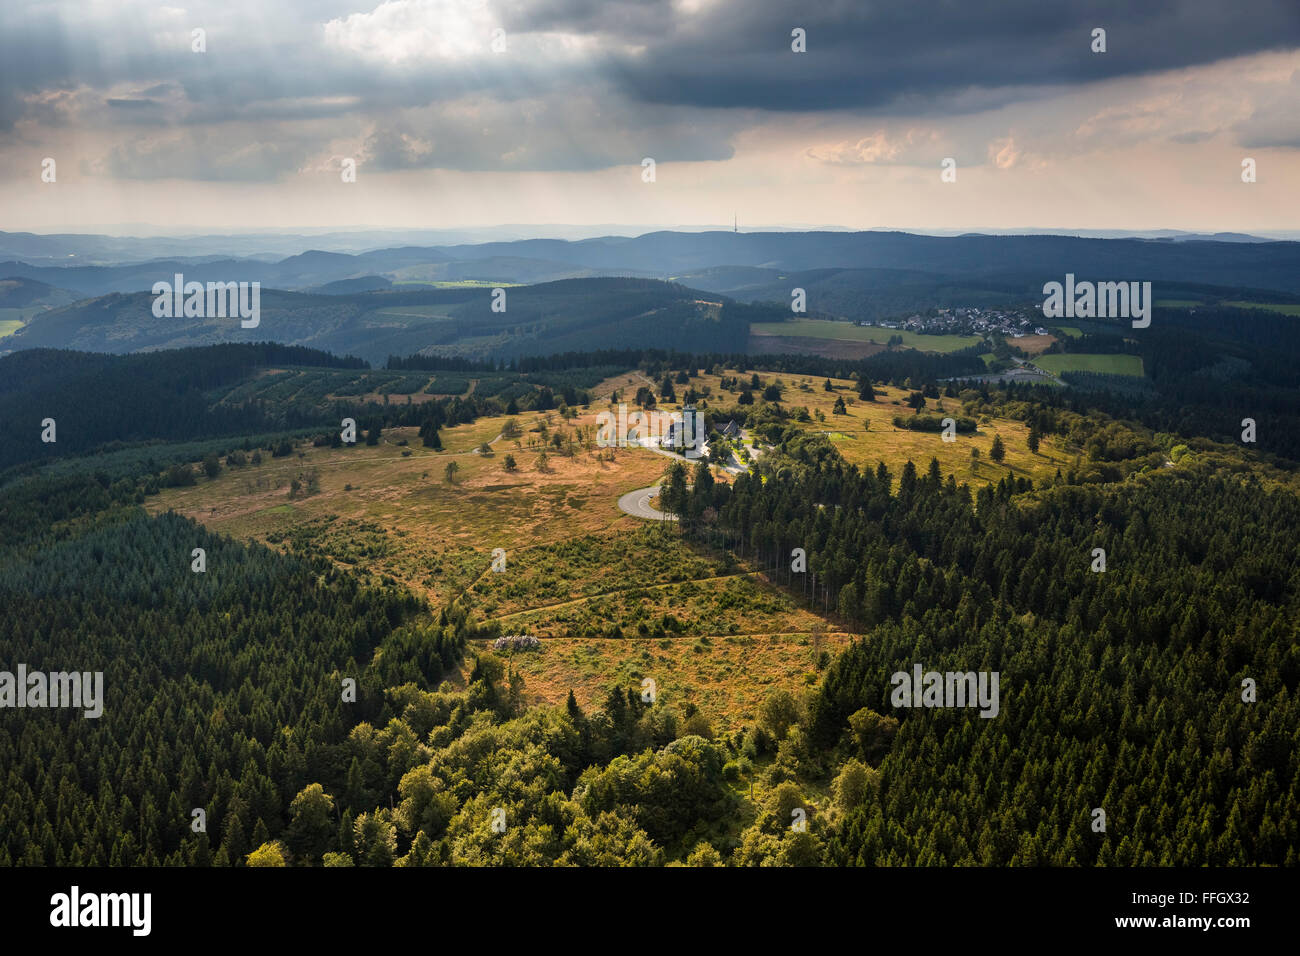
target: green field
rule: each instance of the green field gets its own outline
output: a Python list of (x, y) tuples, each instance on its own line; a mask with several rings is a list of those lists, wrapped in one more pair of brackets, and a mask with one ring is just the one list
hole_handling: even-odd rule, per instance
[(1177, 299), (1159, 299), (1154, 302), (1155, 307), (1170, 308), (1189, 308), (1201, 306), (1205, 303), (1197, 300)]
[(922, 351), (945, 352), (955, 351), (983, 342), (978, 336), (936, 335), (921, 335), (911, 332), (874, 326), (866, 327), (846, 322), (817, 319), (795, 319), (784, 322), (751, 324), (751, 334), (760, 335), (795, 336), (857, 342), (874, 342), (884, 345), (892, 336), (901, 336), (904, 346)]
[(22, 308), (0, 308), (0, 338), (7, 336), (18, 330), (34, 316), (48, 310), (42, 306), (30, 306)]
[(1144, 373), (1141, 357), (1127, 354), (1066, 354), (1041, 355), (1033, 361), (1036, 365), (1054, 374), (1070, 371), (1079, 371), (1142, 377)]
[(1053, 326), (1051, 329), (1052, 333), (1058, 336), (1067, 336), (1073, 338), (1080, 337), (1082, 334), (1081, 330), (1075, 327), (1059, 326)]
[(1292, 316), (1300, 316), (1300, 304), (1263, 303), (1244, 301), (1225, 301), (1223, 305), (1236, 308), (1246, 308), (1259, 309), (1276, 312)]

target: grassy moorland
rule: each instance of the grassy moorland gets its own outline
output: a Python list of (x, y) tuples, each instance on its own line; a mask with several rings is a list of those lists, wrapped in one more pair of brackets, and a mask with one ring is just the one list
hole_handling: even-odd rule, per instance
[(762, 703), (774, 689), (796, 690), (816, 685), (825, 662), (847, 646), (854, 635), (824, 627), (819, 631), (754, 635), (701, 636), (693, 639), (555, 639), (546, 641), (541, 652), (517, 652), (509, 656), (511, 666), (524, 675), (526, 688), (535, 700), (562, 702), (571, 688), (583, 708), (600, 706), (611, 683), (635, 687), (648, 677), (655, 682), (657, 696), (666, 702), (692, 702), (710, 719), (717, 731), (753, 724)]
[[(543, 544), (633, 521), (616, 509), (617, 495), (653, 483), (661, 473), (664, 459), (650, 454), (617, 453), (614, 462), (589, 454), (549, 454), (541, 470), (540, 449), (527, 446), (538, 438), (524, 421), (519, 447), (501, 435), (506, 418), (488, 418), (441, 431), (442, 452), (422, 447), (415, 429), (389, 429), (378, 445), (338, 448), (298, 446), (294, 455), (240, 468), (226, 468), (214, 479), (201, 479), (196, 486), (167, 489), (151, 507), (188, 514), (214, 530), (237, 537), (317, 549), (361, 571), (394, 577), (440, 601), (456, 594), (488, 566), (493, 548)], [(378, 534), (365, 554), (350, 552), (350, 542)], [(477, 449), (489, 442), (493, 454), (483, 456)], [(507, 469), (506, 454), (514, 456), (516, 471)]]
[[(531, 633), (545, 638), (542, 650), (513, 656), (531, 700), (560, 703), (572, 688), (582, 702), (595, 702), (635, 663), (656, 669), (665, 693), (685, 694), (722, 727), (754, 721), (754, 710), (772, 687), (805, 687), (823, 650), (839, 648), (849, 638), (744, 565), (724, 562), (680, 541), (672, 529), (648, 524), (617, 509), (620, 494), (658, 481), (669, 460), (648, 450), (586, 448), (594, 432), (594, 410), (566, 423), (556, 412), (518, 416), (519, 438), (501, 438), (507, 418), (488, 418), (441, 431), (442, 452), (424, 448), (412, 429), (390, 429), (376, 445), (334, 449), (300, 444), (291, 458), (264, 457), (261, 464), (229, 468), (190, 487), (168, 488), (149, 502), (151, 511), (178, 511), (223, 534), (287, 550), (325, 555), (357, 573), (397, 579), (438, 604), (459, 598), (477, 620), (494, 620), (503, 633)], [(624, 375), (598, 390), (602, 395), (637, 381)], [(505, 551), (505, 572), (491, 571), (495, 548)], [(743, 688), (732, 686), (738, 673), (750, 682)], [(491, 455), (478, 452), (487, 441)]]
[[(762, 373), (761, 381), (782, 384), (782, 405), (792, 410), (807, 407), (811, 421), (793, 423), (806, 431), (827, 433), (843, 456), (852, 463), (874, 469), (882, 460), (895, 476), (909, 459), (920, 469), (925, 469), (932, 457), (938, 459), (941, 471), (976, 486), (1010, 476), (1043, 480), (1053, 476), (1057, 468), (1067, 469), (1077, 456), (1054, 437), (1042, 439), (1037, 454), (1028, 451), (1028, 427), (1020, 421), (980, 416), (975, 434), (958, 434), (954, 442), (944, 442), (939, 434), (898, 428), (892, 421), (896, 416), (909, 417), (915, 413), (904, 403), (911, 390), (878, 385), (874, 403), (858, 400), (856, 381), (832, 379), (833, 391), (824, 390), (825, 378)], [(732, 407), (738, 393), (721, 389), (722, 375), (703, 375), (692, 381), (709, 387), (711, 404)], [(960, 398), (928, 398), (922, 414), (964, 416)], [(990, 458), (994, 436), (1001, 436), (1006, 458), (999, 464)], [(838, 398), (845, 402), (845, 414), (833, 413)]]
[[(597, 702), (612, 683), (652, 672), (665, 692), (685, 695), (722, 727), (753, 722), (756, 708), (772, 687), (795, 689), (815, 681), (823, 650), (835, 650), (851, 639), (842, 622), (806, 609), (796, 596), (770, 583), (760, 569), (701, 549), (678, 538), (673, 526), (646, 523), (617, 509), (619, 495), (658, 482), (670, 460), (645, 448), (603, 449), (594, 445), (596, 416), (615, 395), (627, 402), (648, 379), (637, 371), (609, 378), (592, 390), (597, 402), (566, 417), (558, 411), (491, 417), (440, 431), (442, 450), (425, 448), (413, 428), (388, 428), (375, 445), (332, 448), (300, 443), (292, 455), (229, 468), (190, 487), (165, 488), (148, 506), (155, 511), (174, 510), (232, 538), (257, 540), (283, 550), (324, 555), (357, 574), (400, 581), (439, 605), (457, 599), (475, 620), (493, 622), (502, 634), (532, 634), (543, 639), (541, 650), (512, 654), (512, 665), (525, 676), (528, 698), (558, 704), (572, 688), (582, 703)], [(1056, 436), (1043, 439), (1036, 454), (1028, 450), (1028, 429), (1022, 422), (977, 415), (978, 431), (945, 443), (937, 433), (898, 428), (893, 419), (915, 414), (905, 403), (910, 390), (880, 386), (874, 403), (858, 399), (856, 382), (798, 376), (763, 373), (762, 382), (781, 385), (783, 408), (809, 410), (799, 429), (827, 434), (848, 461), (873, 470), (882, 460), (895, 475), (909, 459), (923, 470), (933, 456), (944, 473), (976, 486), (1012, 475), (1044, 481), (1077, 460)], [(692, 377), (691, 387), (707, 394), (699, 404), (719, 411), (736, 406), (741, 372), (719, 370)], [(968, 415), (959, 398), (927, 398), (925, 415)], [(995, 435), (1006, 449), (1002, 463), (990, 460)], [(494, 549), (504, 551), (505, 571), (492, 571)]]

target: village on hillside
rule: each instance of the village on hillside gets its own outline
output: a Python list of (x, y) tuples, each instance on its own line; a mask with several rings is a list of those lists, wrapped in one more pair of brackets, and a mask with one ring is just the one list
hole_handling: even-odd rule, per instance
[(876, 321), (860, 320), (857, 325), (909, 331), (919, 334), (944, 335), (985, 335), (995, 333), (1011, 338), (1048, 334), (1048, 330), (1040, 325), (1032, 312), (1010, 309), (983, 309), (976, 307), (932, 309), (925, 314), (913, 313), (905, 318)]

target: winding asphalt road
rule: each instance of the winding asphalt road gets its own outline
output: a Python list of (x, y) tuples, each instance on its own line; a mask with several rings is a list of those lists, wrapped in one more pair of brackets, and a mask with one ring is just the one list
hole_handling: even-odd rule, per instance
[(624, 512), (639, 518), (654, 520), (677, 520), (675, 516), (667, 515), (651, 506), (650, 499), (658, 495), (659, 485), (636, 490), (623, 495), (618, 500), (618, 507)]

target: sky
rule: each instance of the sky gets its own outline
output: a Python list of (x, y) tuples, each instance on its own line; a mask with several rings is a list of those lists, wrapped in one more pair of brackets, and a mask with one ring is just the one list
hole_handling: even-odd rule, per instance
[[(462, 228), (512, 224), (648, 223), (684, 227), (739, 222), (742, 230), (804, 225), (929, 230), (1044, 228), (1277, 232), (1300, 229), (1300, 0), (1169, 0), (1066, 2), (1055, 0), (392, 0), (269, 0), (176, 4), (7, 0), (0, 4), (0, 230), (33, 232), (156, 231), (184, 234), (302, 228)], [(1244, 161), (1254, 160), (1255, 182), (1242, 182)]]

